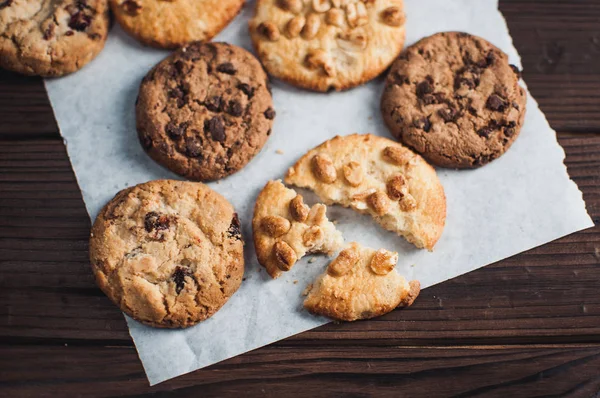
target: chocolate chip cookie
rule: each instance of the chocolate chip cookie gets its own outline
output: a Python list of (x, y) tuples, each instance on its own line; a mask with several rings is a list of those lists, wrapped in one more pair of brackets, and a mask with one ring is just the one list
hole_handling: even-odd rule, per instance
[(388, 76), (381, 104), (384, 119), (392, 134), (436, 165), (451, 168), (475, 168), (486, 164), (505, 153), (518, 136), (524, 121), (526, 106), (526, 92), (518, 83), (521, 72), (514, 66), (509, 64), (507, 55), (484, 39), (464, 33), (446, 31), (423, 39), (407, 49), (393, 65)]
[(225, 27), (240, 12), (245, 0), (110, 0), (111, 8), (117, 20), (124, 30), (146, 45), (162, 48), (177, 48), (193, 41), (208, 41)]
[(270, 74), (296, 86), (317, 91), (344, 90), (364, 83), (374, 78), (384, 71), (394, 60), (403, 48), (405, 36), (405, 17), (402, 0), (258, 0), (256, 4), (256, 14), (250, 22), (250, 33), (256, 52)]
[(100, 212), (92, 228), (90, 240), (90, 261), (98, 285), (110, 299), (126, 313), (137, 320), (151, 326), (166, 328), (188, 327), (208, 318), (220, 309), (241, 284), (244, 269), (243, 244), (238, 217), (228, 200), (201, 183), (166, 180), (155, 180), (119, 192)]
[(48, 77), (61, 76), (78, 70), (94, 58), (104, 47), (109, 26), (109, 13), (107, 0), (0, 0), (0, 67), (24, 74)]
[(179, 50), (155, 66), (142, 81), (136, 106), (137, 130), (143, 147), (153, 159), (173, 171), (190, 179), (205, 181), (219, 179), (240, 170), (260, 151), (270, 134), (275, 114), (266, 74), (257, 60), (244, 49), (224, 43), (203, 43), (197, 42)]

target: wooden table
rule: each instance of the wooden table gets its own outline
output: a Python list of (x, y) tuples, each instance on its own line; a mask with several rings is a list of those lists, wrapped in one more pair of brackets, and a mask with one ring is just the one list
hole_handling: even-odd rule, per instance
[[(121, 314), (96, 287), (88, 263), (88, 237), (90, 222), (40, 79), (0, 73), (0, 396), (125, 395), (171, 391), (193, 396), (259, 395), (285, 397), (295, 394), (311, 396), (332, 395), (449, 396), (600, 396), (600, 227), (586, 230), (425, 290), (412, 308), (366, 322), (327, 325), (150, 388)], [(589, 211), (597, 225), (600, 221), (600, 0), (515, 0), (500, 2), (516, 46), (523, 58), (525, 80), (555, 129), (566, 152), (568, 172), (581, 188)]]

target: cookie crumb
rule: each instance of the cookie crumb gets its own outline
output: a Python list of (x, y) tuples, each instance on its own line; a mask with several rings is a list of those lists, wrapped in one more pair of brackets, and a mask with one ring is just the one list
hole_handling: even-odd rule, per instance
[(293, 283), (296, 284), (298, 283), (298, 280), (294, 280)]
[(307, 286), (302, 293), (302, 296), (307, 296), (310, 292), (312, 289), (313, 285), (311, 284), (307, 285)]
[(312, 264), (313, 263), (317, 260), (316, 259), (315, 257), (311, 257), (308, 261), (308, 263)]
[(284, 151), (280, 149), (277, 149), (275, 152), (280, 155), (283, 155), (284, 153)]
[(369, 115), (368, 120), (372, 120), (373, 118), (374, 117), (370, 116)]

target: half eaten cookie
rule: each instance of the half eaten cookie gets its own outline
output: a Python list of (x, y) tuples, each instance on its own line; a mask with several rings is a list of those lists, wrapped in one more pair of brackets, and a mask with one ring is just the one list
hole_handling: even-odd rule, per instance
[(255, 206), (254, 215), (252, 222), (255, 248), (259, 263), (264, 266), (271, 277), (276, 278), (284, 271), (289, 271), (298, 260), (308, 253), (322, 253), (331, 254), (338, 250), (343, 244), (342, 234), (336, 229), (334, 224), (327, 219), (326, 212), (326, 206), (322, 204), (315, 204), (312, 208), (305, 204), (302, 196), (291, 189), (287, 188), (278, 180), (268, 182), (258, 196)]
[(413, 303), (420, 291), (420, 283), (416, 281), (407, 281), (394, 270), (398, 259), (398, 253), (381, 249), (377, 251), (370, 248), (363, 247), (354, 241), (345, 249), (329, 264), (326, 272), (319, 277), (310, 290), (304, 302), (304, 307), (313, 314), (326, 316), (335, 320), (348, 321), (373, 318), (387, 313), (399, 306), (408, 307)]
[(419, 248), (432, 249), (441, 236), (445, 224), (446, 212), (446, 202), (444, 190), (433, 168), (420, 156), (398, 143), (385, 138), (368, 134), (353, 134), (346, 136), (337, 136), (309, 151), (287, 172), (285, 182), (299, 187), (312, 189), (325, 204), (338, 204), (372, 216), (375, 220), (386, 229), (398, 233)]

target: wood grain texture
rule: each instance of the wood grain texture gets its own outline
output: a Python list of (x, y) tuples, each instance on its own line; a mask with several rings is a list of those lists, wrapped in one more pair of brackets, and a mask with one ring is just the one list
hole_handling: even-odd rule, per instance
[[(228, 396), (251, 395), (276, 396), (450, 396), (552, 396), (599, 397), (600, 382), (600, 227), (592, 228), (424, 290), (414, 306), (371, 321), (348, 324), (330, 324), (150, 388), (129, 337), (123, 316), (95, 286), (88, 264), (88, 237), (90, 222), (40, 80), (0, 71), (0, 396), (98, 396), (176, 393), (185, 396)], [(567, 170), (582, 190), (591, 216), (600, 225), (600, 67), (600, 2), (594, 1), (513, 0), (500, 2), (525, 68), (524, 77), (565, 147)]]

